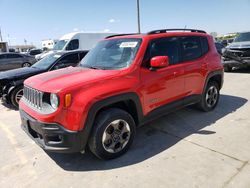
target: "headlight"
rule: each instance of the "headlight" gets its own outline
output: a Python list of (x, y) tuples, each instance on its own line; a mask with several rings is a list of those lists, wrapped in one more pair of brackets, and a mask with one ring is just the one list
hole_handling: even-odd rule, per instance
[(57, 95), (55, 94), (50, 94), (50, 103), (53, 109), (57, 109), (59, 105), (59, 99)]

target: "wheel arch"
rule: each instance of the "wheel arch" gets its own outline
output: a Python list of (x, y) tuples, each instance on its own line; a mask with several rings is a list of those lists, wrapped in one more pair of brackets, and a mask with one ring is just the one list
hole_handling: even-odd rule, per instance
[(214, 71), (210, 73), (209, 73), (207, 77), (204, 85), (203, 92), (205, 91), (207, 85), (210, 81), (214, 81), (218, 83), (220, 89), (222, 88), (224, 80), (224, 74), (223, 70), (217, 70), (219, 71)]
[(139, 97), (136, 93), (130, 92), (131, 93), (126, 93), (106, 98), (106, 99), (99, 101), (98, 101), (91, 106), (88, 112), (84, 127), (81, 131), (85, 133), (84, 143), (87, 143), (90, 135), (93, 129), (93, 127), (94, 121), (98, 114), (102, 112), (103, 110), (114, 107), (122, 109), (126, 111), (131, 114), (131, 115), (134, 119), (136, 125), (139, 125), (143, 118), (142, 106)]

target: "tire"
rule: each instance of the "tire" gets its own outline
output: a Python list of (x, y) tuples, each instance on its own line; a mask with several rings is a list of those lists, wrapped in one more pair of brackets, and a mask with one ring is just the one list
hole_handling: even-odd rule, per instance
[(19, 109), (19, 101), (23, 95), (23, 86), (17, 86), (19, 87), (14, 88), (11, 93), (10, 96), (10, 100), (12, 105), (15, 109)]
[(30, 63), (26, 62), (22, 64), (22, 67), (30, 67), (32, 65)]
[(201, 101), (198, 104), (198, 108), (203, 111), (207, 112), (213, 110), (217, 105), (219, 101), (220, 93), (219, 87), (217, 82), (213, 81), (209, 81), (207, 85), (205, 91), (202, 95)]
[(131, 145), (135, 136), (136, 130), (135, 122), (131, 115), (127, 112), (118, 108), (112, 108), (102, 112), (98, 115), (96, 120), (94, 124), (93, 130), (89, 140), (89, 147), (92, 153), (102, 160), (107, 160), (119, 157), (127, 151)]
[(225, 73), (226, 72), (231, 72), (232, 71), (232, 67), (226, 66), (224, 68)]

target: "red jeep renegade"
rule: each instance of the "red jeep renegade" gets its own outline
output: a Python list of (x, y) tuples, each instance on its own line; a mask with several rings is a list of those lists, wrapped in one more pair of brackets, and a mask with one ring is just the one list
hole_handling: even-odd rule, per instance
[(131, 34), (110, 36), (100, 42), (87, 54), (78, 67), (72, 67), (37, 75), (26, 80), (24, 84), (24, 95), (20, 103), (20, 111), (23, 130), (45, 150), (56, 152), (84, 152), (87, 145), (96, 156), (102, 159), (111, 159), (119, 156), (128, 150), (135, 136), (136, 127), (180, 107), (195, 104), (204, 111), (209, 111), (215, 108), (219, 100), (219, 93), (223, 83), (223, 68), (220, 57), (216, 50), (212, 37), (202, 30), (186, 29), (167, 29), (152, 31), (146, 34)]

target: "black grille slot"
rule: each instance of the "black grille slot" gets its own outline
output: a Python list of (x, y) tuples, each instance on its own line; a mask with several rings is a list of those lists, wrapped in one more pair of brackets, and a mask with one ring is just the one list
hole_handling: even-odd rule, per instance
[(38, 109), (41, 109), (42, 105), (43, 92), (37, 90), (26, 86), (24, 86), (24, 99), (32, 106)]

